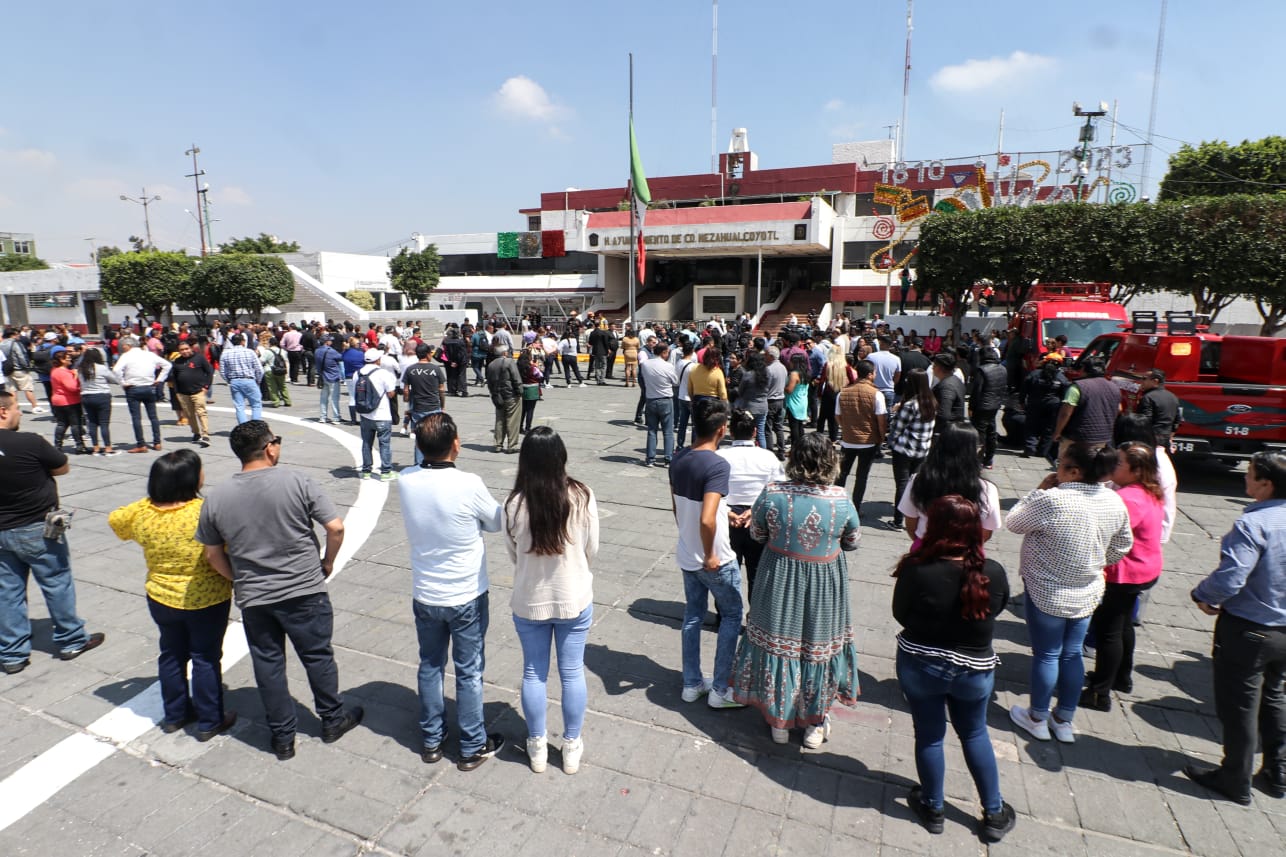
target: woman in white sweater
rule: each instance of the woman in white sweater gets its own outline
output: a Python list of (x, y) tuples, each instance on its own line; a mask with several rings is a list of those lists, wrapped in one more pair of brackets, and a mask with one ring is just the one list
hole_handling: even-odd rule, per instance
[(598, 550), (599, 526), (596, 502), (592, 489), (566, 474), (567, 453), (564, 443), (552, 428), (536, 427), (526, 435), (521, 448), (514, 490), (505, 504), (506, 547), (515, 567), (511, 609), (523, 652), (524, 667), (521, 699), (528, 730), (527, 751), (533, 772), (544, 772), (547, 762), (546, 713), (546, 685), (550, 663), (551, 641), (556, 649), (560, 679), (563, 720), (562, 761), (565, 774), (577, 773), (583, 750), (581, 731), (587, 703), (583, 656), (592, 617), (592, 575), (589, 568)]

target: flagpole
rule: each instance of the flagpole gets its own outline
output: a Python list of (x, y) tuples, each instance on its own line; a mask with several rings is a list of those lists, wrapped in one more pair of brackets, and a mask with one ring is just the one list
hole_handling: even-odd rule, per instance
[(629, 204), (629, 215), (630, 233), (629, 237), (628, 290), (629, 320), (631, 325), (636, 324), (635, 313), (636, 288), (635, 275), (635, 220), (636, 216), (634, 195), (632, 179), (633, 155), (632, 125), (633, 113), (633, 56), (631, 51), (629, 55), (629, 119), (631, 138), (629, 142), (630, 153), (629, 160), (631, 167), (631, 178), (627, 183), (627, 197)]

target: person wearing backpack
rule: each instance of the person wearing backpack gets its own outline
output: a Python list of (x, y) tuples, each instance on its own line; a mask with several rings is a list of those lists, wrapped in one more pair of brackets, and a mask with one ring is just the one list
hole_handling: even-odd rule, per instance
[(286, 379), (289, 368), (289, 362), (276, 337), (271, 337), (268, 341), (268, 346), (262, 350), (262, 360), (264, 367), (265, 385), (267, 389), (267, 405), (271, 407), (292, 406)]
[(5, 328), (4, 341), (0, 345), (0, 350), (5, 358), (4, 363), (5, 381), (15, 392), (24, 394), (29, 402), (32, 415), (44, 414), (46, 410), (38, 405), (34, 392), (34, 386), (31, 375), (32, 366), (30, 352), (20, 336), (17, 328)]
[(377, 438), (380, 446), (381, 470), (379, 477), (386, 481), (394, 481), (397, 477), (392, 468), (391, 436), (392, 432), (392, 421), (390, 399), (395, 395), (397, 378), (379, 364), (384, 354), (379, 348), (370, 348), (365, 353), (363, 368), (356, 374), (354, 386), (354, 407), (359, 417), (362, 446), (362, 460), (361, 479), (372, 476), (373, 460), (373, 446)]

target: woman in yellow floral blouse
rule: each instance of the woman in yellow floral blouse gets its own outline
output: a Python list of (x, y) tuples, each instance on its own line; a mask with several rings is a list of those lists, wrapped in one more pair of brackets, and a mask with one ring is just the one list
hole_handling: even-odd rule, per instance
[[(222, 645), (231, 605), (231, 584), (208, 565), (203, 547), (194, 537), (202, 503), (199, 492), (203, 482), (202, 460), (194, 451), (184, 449), (166, 454), (153, 462), (148, 481), (148, 497), (112, 511), (108, 522), (119, 538), (138, 542), (142, 547), (147, 568), (146, 591), (149, 610), (160, 632), (158, 669), (164, 708), (163, 732), (172, 733), (195, 721), (198, 741), (207, 741), (231, 727), (236, 722), (236, 712), (224, 712), (221, 666)], [(192, 662), (191, 693), (187, 681), (187, 665)]]

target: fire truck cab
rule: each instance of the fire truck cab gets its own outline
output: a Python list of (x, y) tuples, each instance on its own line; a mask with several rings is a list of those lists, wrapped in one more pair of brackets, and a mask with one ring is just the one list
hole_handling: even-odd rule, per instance
[(1097, 337), (1103, 334), (1117, 333), (1128, 327), (1129, 320), (1124, 306), (1111, 301), (1111, 286), (1107, 283), (1046, 283), (1033, 286), (1027, 300), (1019, 309), (1011, 323), (1011, 329), (1018, 329), (1022, 343), (1024, 364), (1029, 370), (1038, 367), (1048, 349), (1047, 343), (1061, 335), (1067, 337), (1068, 357), (1074, 359)]

